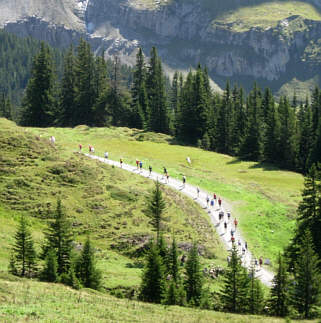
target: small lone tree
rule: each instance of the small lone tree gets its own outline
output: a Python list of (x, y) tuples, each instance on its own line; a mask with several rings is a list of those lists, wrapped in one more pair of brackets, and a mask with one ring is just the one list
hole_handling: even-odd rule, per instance
[(270, 299), (269, 301), (271, 314), (282, 317), (287, 316), (289, 312), (289, 305), (290, 301), (289, 292), (289, 283), (288, 274), (286, 270), (286, 266), (284, 262), (283, 257), (279, 253), (278, 264), (278, 269), (276, 274), (273, 279)]
[(41, 275), (43, 280), (49, 282), (57, 282), (58, 280), (57, 266), (58, 267), (57, 261), (57, 257), (54, 249), (50, 249), (47, 254), (45, 261), (45, 266)]
[(101, 288), (101, 273), (96, 267), (96, 261), (94, 252), (89, 236), (86, 241), (83, 249), (77, 264), (77, 274), (81, 282), (84, 287), (90, 288), (98, 290)]
[(144, 301), (156, 303), (160, 303), (162, 299), (164, 291), (164, 268), (161, 257), (158, 250), (157, 245), (151, 242), (150, 250), (148, 251), (146, 264), (143, 273), (142, 281), (140, 291), (140, 298)]
[(155, 188), (153, 191), (150, 195), (148, 202), (147, 211), (147, 215), (151, 218), (150, 222), (156, 232), (157, 236), (157, 242), (159, 241), (161, 229), (161, 225), (163, 212), (165, 208), (165, 202), (162, 196), (162, 193), (160, 188), (160, 184), (157, 180), (155, 184)]
[(20, 220), (19, 226), (15, 235), (15, 242), (13, 247), (13, 251), (10, 263), (10, 272), (15, 273), (20, 276), (24, 277), (25, 276), (30, 276), (34, 271), (36, 267), (36, 254), (33, 241), (32, 236), (29, 230), (27, 222), (23, 215)]
[(49, 250), (52, 249), (55, 251), (57, 257), (58, 269), (58, 274), (60, 275), (63, 273), (68, 273), (71, 262), (71, 253), (73, 248), (72, 243), (73, 239), (73, 235), (71, 229), (71, 225), (62, 209), (61, 201), (59, 198), (57, 202), (57, 207), (54, 216), (54, 221), (49, 224), (48, 232), (45, 232), (46, 242), (43, 249), (43, 254), (45, 257)]
[(314, 252), (312, 238), (310, 231), (306, 230), (302, 238), (299, 252), (295, 266), (294, 276), (295, 278), (295, 284), (293, 290), (293, 303), (296, 309), (306, 318), (311, 318), (313, 306), (320, 304), (320, 294), (321, 290), (320, 277), (321, 279), (319, 268), (320, 262), (315, 251)]
[(189, 252), (188, 257), (186, 264), (186, 273), (185, 288), (187, 297), (187, 301), (192, 305), (199, 306), (201, 301), (202, 295), (202, 291), (203, 279), (202, 274), (200, 269), (200, 265), (198, 251), (198, 247), (196, 242), (194, 242), (192, 247)]

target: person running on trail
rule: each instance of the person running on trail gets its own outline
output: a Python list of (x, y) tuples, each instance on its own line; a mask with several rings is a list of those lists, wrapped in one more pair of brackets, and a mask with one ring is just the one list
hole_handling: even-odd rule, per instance
[(95, 150), (94, 147), (91, 147), (91, 151), (94, 155)]
[(222, 201), (220, 197), (218, 200), (219, 207), (221, 207)]
[(231, 239), (232, 244), (234, 244), (235, 240), (234, 236), (232, 236)]
[(108, 159), (109, 155), (109, 153), (107, 152), (104, 153), (104, 158), (107, 159)]
[(163, 166), (163, 174), (162, 178), (166, 177), (167, 171), (166, 167)]
[(170, 174), (166, 173), (166, 178), (168, 184), (169, 182), (169, 175)]
[(224, 225), (225, 232), (227, 229), (227, 222), (225, 220)]
[(227, 212), (228, 221), (230, 221), (231, 214), (229, 213), (231, 212)]
[(140, 171), (142, 171), (143, 163), (141, 160), (139, 163)]
[(212, 199), (210, 204), (213, 209), (214, 206), (214, 199)]
[(51, 136), (50, 139), (51, 144), (54, 145), (55, 145), (55, 142), (56, 140), (54, 136)]
[(152, 170), (152, 166), (149, 166), (149, 176), (151, 176)]
[(79, 152), (83, 151), (82, 150), (82, 144), (79, 144)]
[(196, 189), (197, 189), (197, 197), (199, 197), (200, 190), (198, 186)]
[(215, 201), (217, 198), (216, 194), (214, 192), (213, 197)]
[(120, 159), (120, 167), (122, 168), (123, 163), (123, 159), (121, 157)]
[(207, 207), (209, 206), (209, 196), (207, 195), (206, 199)]
[(140, 160), (136, 159), (136, 163), (137, 171), (139, 168), (139, 161)]
[(237, 219), (235, 217), (234, 221), (235, 229), (236, 230), (238, 223)]
[(186, 177), (184, 174), (182, 179), (183, 185), (184, 188), (185, 186), (186, 181)]
[(245, 240), (245, 248), (247, 251), (248, 247), (247, 242)]
[(263, 260), (261, 256), (259, 259), (259, 264), (261, 268), (263, 264)]
[(89, 153), (91, 153), (92, 147), (90, 144), (88, 148), (89, 148)]
[(232, 228), (230, 232), (231, 233), (231, 237), (235, 236), (234, 235), (234, 232)]

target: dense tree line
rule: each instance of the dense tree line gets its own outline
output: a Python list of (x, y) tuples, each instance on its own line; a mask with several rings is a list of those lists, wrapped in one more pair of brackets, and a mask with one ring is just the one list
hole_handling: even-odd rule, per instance
[[(172, 134), (182, 143), (196, 145), (205, 149), (227, 154), (249, 160), (273, 163), (285, 168), (305, 173), (312, 164), (320, 160), (321, 146), (321, 91), (317, 88), (313, 91), (311, 102), (298, 103), (294, 96), (292, 101), (283, 96), (277, 102), (268, 88), (263, 91), (255, 84), (247, 97), (241, 87), (227, 85), (222, 95), (212, 92), (207, 69), (198, 65), (195, 71), (190, 71), (185, 78), (179, 73), (175, 73), (170, 85), (164, 74), (161, 61), (157, 53), (156, 47), (152, 49), (147, 63), (141, 49), (138, 50), (135, 67), (133, 71), (121, 65), (118, 57), (106, 62), (102, 56), (94, 56), (88, 43), (81, 39), (78, 47), (70, 49), (65, 53), (61, 79), (56, 75), (56, 70), (51, 51), (44, 43), (35, 57), (31, 74), (25, 93), (22, 106), (21, 123), (25, 125), (42, 126), (58, 125), (63, 126), (74, 126), (80, 124), (87, 124), (93, 126), (127, 126), (152, 131)], [(0, 105), (2, 115), (5, 115), (11, 103), (4, 99)]]

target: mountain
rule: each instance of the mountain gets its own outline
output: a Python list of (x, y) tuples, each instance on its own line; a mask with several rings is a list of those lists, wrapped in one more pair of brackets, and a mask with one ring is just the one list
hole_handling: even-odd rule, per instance
[(96, 52), (105, 51), (106, 56), (119, 55), (124, 63), (133, 64), (138, 45), (143, 47), (146, 55), (155, 44), (169, 72), (177, 69), (186, 70), (200, 62), (207, 65), (212, 79), (222, 87), (228, 78), (249, 88), (255, 79), (262, 86), (270, 86), (274, 92), (280, 94), (287, 93), (292, 95), (295, 90), (297, 97), (305, 97), (306, 89), (320, 83), (321, 59), (321, 1), (317, 0), (300, 1), (240, 0), (85, 0), (18, 0), (12, 1), (0, 0), (0, 27), (19, 35), (28, 35), (47, 41), (55, 46), (65, 47), (83, 37), (90, 41)]

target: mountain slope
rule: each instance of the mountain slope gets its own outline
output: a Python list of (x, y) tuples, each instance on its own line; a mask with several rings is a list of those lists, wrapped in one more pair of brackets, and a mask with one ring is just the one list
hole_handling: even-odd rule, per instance
[[(86, 158), (65, 148), (61, 142), (54, 147), (49, 144), (48, 136), (34, 135), (29, 129), (17, 127), (14, 123), (0, 118), (0, 223), (2, 229), (0, 235), (0, 271), (8, 271), (9, 255), (20, 214), (27, 215), (32, 225), (32, 229), (38, 251), (40, 250), (43, 237), (42, 233), (48, 219), (55, 208), (58, 196), (62, 199), (62, 203), (72, 224), (75, 235), (75, 244), (79, 250), (89, 231), (97, 251), (98, 264), (104, 275), (104, 287), (109, 290), (120, 289), (138, 288), (141, 276), (142, 258), (147, 243), (154, 235), (148, 218), (145, 214), (147, 196), (153, 188), (153, 182), (108, 166), (94, 163)], [(204, 264), (211, 263), (225, 264), (226, 254), (209, 220), (195, 203), (166, 187), (162, 187), (166, 202), (165, 220), (163, 224), (164, 236), (168, 241), (175, 235), (182, 253), (186, 251), (194, 238), (199, 242), (203, 257)]]
[[(300, 88), (311, 87), (311, 82), (320, 71), (320, 44), (321, 18), (318, 1), (275, 1), (257, 0), (253, 1), (165, 0), (156, 1), (152, 0), (41, 0), (27, 2), (18, 0), (8, 5), (7, 1), (0, 0), (0, 27), (3, 26), (9, 31), (22, 35), (31, 35), (36, 38), (46, 40), (54, 45), (63, 47), (82, 36), (90, 40), (95, 50), (100, 51), (104, 50), (107, 57), (117, 53), (122, 57), (123, 62), (133, 63), (137, 46), (142, 46), (148, 55), (151, 46), (156, 45), (170, 72), (175, 69), (185, 70), (199, 62), (207, 65), (212, 78), (222, 86), (227, 78), (243, 83), (248, 89), (254, 80), (258, 80), (264, 86), (271, 86), (276, 93), (284, 85), (296, 79), (301, 81), (296, 85)], [(289, 87), (285, 86), (283, 92)]]

